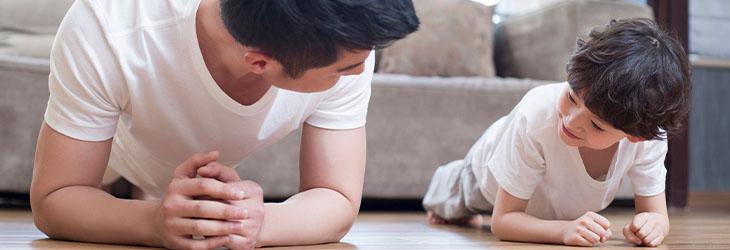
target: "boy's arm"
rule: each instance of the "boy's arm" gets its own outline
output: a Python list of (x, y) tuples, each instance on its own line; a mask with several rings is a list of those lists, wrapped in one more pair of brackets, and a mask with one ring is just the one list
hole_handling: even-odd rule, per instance
[[(184, 177), (184, 175), (193, 176), (197, 167), (215, 159), (216, 153), (194, 156), (176, 169), (176, 175), (180, 175), (170, 185), (162, 202), (117, 199), (99, 189), (111, 149), (111, 139), (100, 142), (92, 142), (76, 140), (57, 132), (44, 123), (39, 134), (35, 158), (35, 164), (31, 190), (31, 203), (35, 225), (42, 231), (52, 238), (78, 241), (160, 246), (175, 248), (213, 248), (226, 244), (229, 239), (228, 234), (240, 232), (230, 230), (232, 226), (227, 223), (202, 220), (184, 219), (180, 217), (243, 219), (231, 213), (236, 207), (216, 202), (207, 204), (195, 211), (197, 201), (185, 198), (185, 194), (191, 190), (199, 195), (205, 195), (227, 199), (235, 199), (234, 190), (225, 184), (212, 180), (198, 180)], [(186, 235), (209, 235), (222, 235), (200, 240), (185, 239)], [(191, 216), (180, 216), (186, 213)]]
[(667, 209), (665, 193), (663, 192), (654, 196), (635, 196), (635, 206), (636, 214), (630, 223), (623, 227), (623, 231), (624, 235), (628, 241), (634, 244), (654, 247), (660, 245), (670, 230), (670, 226)]
[(573, 221), (543, 220), (527, 214), (525, 211), (528, 201), (520, 199), (499, 188), (491, 221), (491, 229), (494, 235), (503, 240), (527, 242), (546, 243), (587, 246), (591, 246), (598, 243), (604, 242), (611, 237), (611, 233), (609, 229), (610, 224), (608, 220), (602, 216), (592, 212), (588, 212), (579, 218)]
[(348, 130), (328, 130), (305, 124), (303, 129), (300, 159), (300, 192), (281, 203), (266, 203), (265, 208), (265, 216), (258, 242), (262, 246), (283, 245), (314, 244), (339, 241), (349, 230), (358, 214), (364, 179), (366, 147), (366, 131), (364, 127)]

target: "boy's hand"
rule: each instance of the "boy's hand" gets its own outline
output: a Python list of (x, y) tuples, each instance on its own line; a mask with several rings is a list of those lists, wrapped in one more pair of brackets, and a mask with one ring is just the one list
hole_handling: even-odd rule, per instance
[(627, 241), (628, 241), (636, 245), (643, 245), (653, 247), (660, 245), (668, 232), (668, 221), (665, 221), (665, 216), (658, 213), (650, 212), (645, 212), (636, 214), (631, 223), (627, 224), (623, 229), (623, 233)]
[(596, 244), (606, 242), (612, 235), (610, 228), (610, 223), (608, 219), (596, 213), (588, 211), (582, 216), (568, 224), (563, 230), (563, 242), (565, 245), (584, 246), (592, 246)]
[[(154, 217), (154, 221), (158, 239), (166, 248), (203, 249), (216, 248), (228, 244), (231, 240), (229, 234), (242, 232), (242, 223), (233, 220), (242, 220), (248, 217), (245, 210), (236, 206), (209, 200), (195, 200), (194, 197), (205, 196), (222, 200), (239, 200), (244, 198), (243, 188), (238, 185), (224, 183), (215, 179), (203, 178), (195, 178), (197, 169), (216, 160), (218, 156), (218, 152), (210, 152), (205, 154), (196, 154), (184, 162), (175, 169), (174, 178), (168, 186), (165, 195), (159, 204)], [(190, 235), (207, 237), (204, 239), (192, 239)]]
[(247, 215), (245, 219), (240, 221), (243, 228), (242, 232), (230, 235), (231, 240), (226, 246), (231, 249), (253, 249), (256, 245), (263, 221), (264, 215), (263, 191), (259, 185), (252, 181), (242, 181), (234, 169), (215, 162), (211, 162), (205, 166), (198, 169), (196, 174), (202, 177), (215, 179), (238, 187), (246, 191), (246, 198), (239, 200), (230, 200), (224, 201), (239, 208), (243, 208), (247, 211)]

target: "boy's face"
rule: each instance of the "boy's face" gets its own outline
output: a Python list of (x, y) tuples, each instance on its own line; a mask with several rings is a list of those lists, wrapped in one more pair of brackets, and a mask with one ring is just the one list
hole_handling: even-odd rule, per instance
[(558, 132), (562, 141), (570, 146), (579, 147), (585, 147), (596, 150), (600, 150), (605, 149), (613, 145), (622, 139), (628, 137), (632, 142), (637, 139), (632, 136), (628, 136), (623, 132), (613, 127), (596, 116), (585, 106), (582, 99), (567, 85), (561, 94), (558, 103), (558, 113), (559, 121)]
[(295, 79), (287, 76), (282, 68), (281, 64), (276, 63), (276, 69), (271, 71), (272, 74), (266, 78), (275, 86), (279, 88), (304, 93), (321, 92), (333, 87), (342, 76), (355, 75), (361, 74), (365, 68), (365, 61), (370, 54), (370, 50), (366, 50), (350, 51), (344, 50), (341, 54), (336, 62), (328, 66), (306, 70), (301, 76)]

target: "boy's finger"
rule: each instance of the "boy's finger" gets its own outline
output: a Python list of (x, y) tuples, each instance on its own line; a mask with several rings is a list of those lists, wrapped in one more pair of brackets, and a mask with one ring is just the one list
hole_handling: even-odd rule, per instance
[(648, 244), (650, 243), (660, 235), (659, 229), (658, 231), (656, 227), (654, 227), (651, 231), (647, 233), (646, 238), (645, 236), (642, 240), (643, 243)]
[(646, 216), (641, 216), (643, 215), (639, 214), (635, 216), (630, 225), (630, 227), (631, 231), (636, 232), (638, 232), (644, 225), (648, 221)]
[(590, 216), (594, 221), (600, 225), (605, 229), (609, 229), (610, 227), (610, 221), (606, 218), (601, 215), (596, 213), (592, 213)]
[(600, 238), (601, 238), (599, 235), (584, 227), (579, 227), (578, 233), (585, 239), (591, 243), (594, 244), (598, 242), (600, 242)]
[(626, 240), (635, 245), (641, 245), (642, 243), (641, 239), (634, 235), (634, 232), (630, 230), (630, 225), (627, 225), (623, 227), (623, 233)]
[(593, 223), (588, 223), (585, 225), (584, 225), (586, 228), (594, 233), (599, 236), (599, 240), (603, 243), (604, 239), (608, 237), (609, 235), (607, 230), (597, 223), (595, 222), (591, 222)]
[(635, 232), (635, 235), (642, 239), (642, 241), (655, 229), (656, 225), (657, 224), (652, 221), (646, 221), (648, 222), (644, 223), (639, 230), (640, 231)]
[(648, 245), (654, 247), (660, 245), (663, 241), (664, 237), (663, 234), (660, 234), (658, 237), (651, 241)]

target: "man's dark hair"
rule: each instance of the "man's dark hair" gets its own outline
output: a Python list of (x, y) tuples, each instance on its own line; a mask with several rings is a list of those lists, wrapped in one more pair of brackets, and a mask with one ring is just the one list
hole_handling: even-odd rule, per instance
[(386, 47), (396, 40), (400, 39), (417, 30), (419, 23), (411, 0), (221, 0), (221, 15), (226, 28), (239, 43), (255, 48), (277, 60), (283, 65), (285, 73), (292, 78), (298, 78), (305, 70), (326, 66), (335, 62), (342, 50), (368, 50)]
[(614, 127), (628, 134), (645, 139), (665, 139), (667, 133), (672, 134), (678, 130), (688, 111), (688, 103), (690, 92), (690, 71), (687, 57), (683, 48), (677, 40), (662, 30), (651, 19), (629, 19), (610, 22), (603, 31), (593, 30), (586, 41), (579, 38), (577, 48), (567, 64), (568, 80), (570, 86), (583, 100), (587, 108), (596, 115)]

